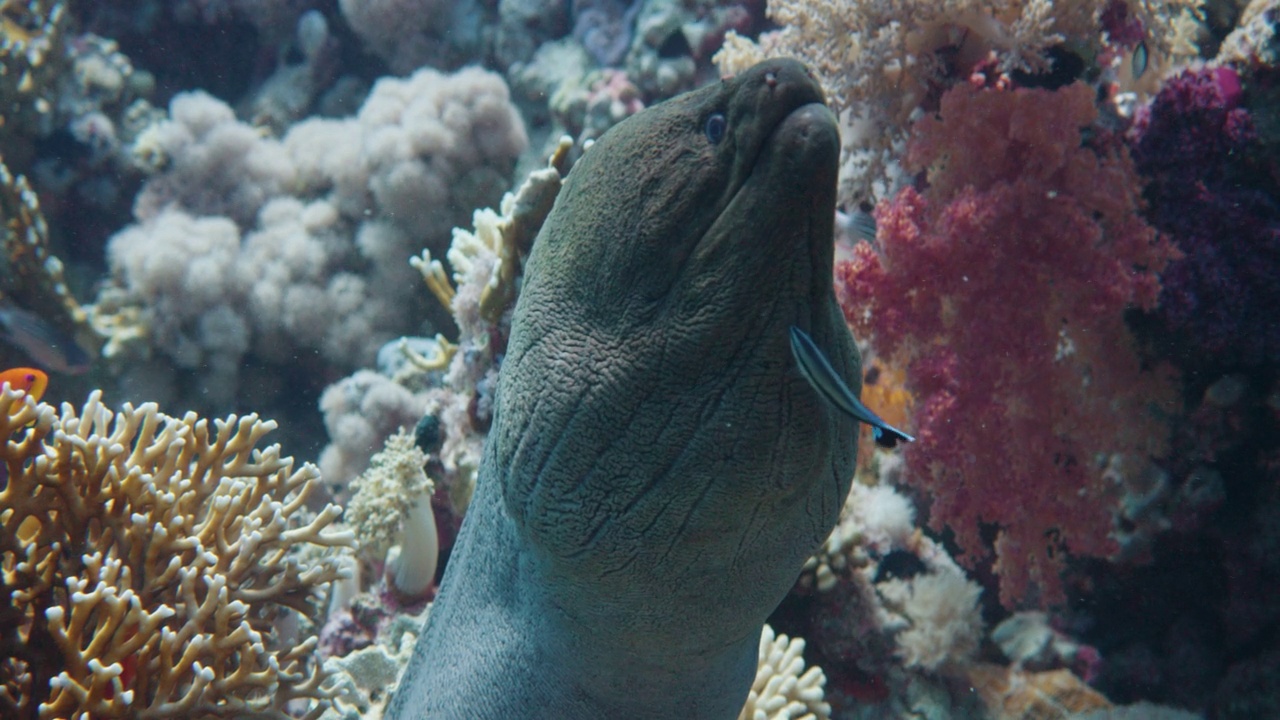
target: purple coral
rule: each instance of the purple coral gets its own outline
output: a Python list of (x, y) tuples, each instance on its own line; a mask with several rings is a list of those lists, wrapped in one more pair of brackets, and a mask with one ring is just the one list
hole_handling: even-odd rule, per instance
[[(1232, 68), (1191, 69), (1171, 79), (1138, 118), (1129, 137), (1137, 167), (1146, 180), (1147, 217), (1153, 226), (1175, 242), (1184, 255), (1165, 270), (1159, 317), (1177, 337), (1177, 345), (1202, 354), (1196, 361), (1252, 364), (1280, 360), (1280, 325), (1273, 320), (1280, 299), (1280, 209), (1280, 191), (1261, 151), (1253, 119), (1244, 105), (1246, 96), (1239, 76)], [(1191, 365), (1189, 356), (1178, 361)]]

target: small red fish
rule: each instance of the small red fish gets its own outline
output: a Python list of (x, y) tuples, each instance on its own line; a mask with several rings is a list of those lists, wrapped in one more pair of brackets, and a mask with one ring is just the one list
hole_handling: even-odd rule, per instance
[(8, 384), (11, 389), (21, 391), (35, 400), (40, 400), (48, 384), (48, 376), (43, 371), (34, 368), (20, 367), (0, 372), (0, 385)]
[[(133, 689), (138, 670), (138, 657), (136, 652), (120, 659), (121, 672), (118, 676), (121, 688), (125, 691)], [(135, 636), (137, 632), (136, 627), (125, 631), (123, 642), (127, 642)], [(114, 685), (110, 685), (105, 688), (104, 696), (109, 700), (114, 698)]]

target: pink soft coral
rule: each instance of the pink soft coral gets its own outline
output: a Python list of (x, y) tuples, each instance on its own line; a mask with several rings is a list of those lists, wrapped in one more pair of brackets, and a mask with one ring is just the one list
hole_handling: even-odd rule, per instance
[(1158, 274), (1175, 252), (1139, 218), (1140, 185), (1128, 155), (1113, 136), (1097, 127), (1092, 89), (1080, 83), (1054, 91), (1036, 89), (994, 90), (960, 85), (943, 96), (939, 115), (915, 123), (906, 158), (908, 170), (928, 170), (927, 190), (908, 188), (877, 208), (879, 251), (864, 242), (837, 269), (837, 285), (845, 315), (854, 328), (872, 336), (876, 350), (908, 365), (908, 388), (917, 399), (914, 420), (920, 441), (907, 449), (909, 476), (932, 494), (931, 524), (951, 527), (971, 566), (987, 555), (979, 524), (994, 523), (1001, 529), (994, 545), (1004, 605), (1060, 602), (1062, 549), (1080, 556), (1108, 556), (1117, 549), (1110, 532), (1115, 490), (1102, 475), (1108, 456), (1118, 453), (1145, 459), (1162, 452), (1166, 432), (1150, 410), (1172, 400), (1169, 374), (1144, 371), (1122, 316), (1127, 307), (1153, 308), (1159, 294)]

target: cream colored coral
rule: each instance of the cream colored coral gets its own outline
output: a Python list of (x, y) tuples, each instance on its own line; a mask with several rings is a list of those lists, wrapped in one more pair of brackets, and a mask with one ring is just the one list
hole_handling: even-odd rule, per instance
[(825, 674), (819, 667), (811, 667), (806, 670), (803, 655), (805, 640), (776, 634), (772, 627), (766, 624), (763, 629), (759, 647), (757, 674), (743, 709), (739, 715), (739, 720), (828, 720), (832, 708), (824, 700)]
[(885, 607), (894, 614), (906, 619), (908, 624), (896, 635), (897, 653), (907, 668), (921, 668), (927, 671), (954, 670), (967, 664), (977, 650), (983, 630), (979, 601), (982, 587), (967, 579), (957, 565), (938, 566), (909, 579), (893, 579), (875, 584), (876, 590)]
[(413, 435), (402, 430), (387, 439), (383, 450), (374, 455), (367, 470), (354, 480), (352, 484), (354, 494), (347, 508), (347, 522), (354, 527), (363, 550), (381, 558), (391, 546), (398, 541), (402, 516), (409, 511), (414, 498), (433, 492), (434, 484), (424, 471), (426, 456), (415, 444)]
[(863, 537), (860, 529), (855, 522), (848, 522), (845, 515), (815, 554), (809, 557), (803, 566), (801, 575), (798, 582), (804, 588), (814, 587), (821, 592), (829, 591), (837, 585), (841, 575), (851, 564), (856, 567), (864, 566), (869, 560), (860, 547)]
[(1280, 12), (1280, 0), (1249, 0), (1240, 15), (1235, 28), (1223, 41), (1216, 60), (1217, 64), (1238, 63), (1247, 66), (1254, 63), (1265, 64), (1273, 62), (1277, 55), (1275, 38), (1276, 34), (1276, 19)]
[(431, 502), (435, 483), (425, 474), (426, 455), (415, 443), (414, 436), (403, 429), (387, 439), (383, 450), (374, 455), (369, 468), (353, 481), (354, 494), (347, 510), (348, 521), (354, 526), (363, 547), (374, 561), (383, 560), (394, 543), (400, 543), (400, 554), (387, 561), (393, 566), (395, 587), (402, 592), (416, 596), (428, 590), (435, 575), (438, 559), (438, 538)]
[(9, 477), (0, 498), (0, 555), (6, 601), (0, 608), (0, 714), (7, 718), (129, 718), (291, 717), (285, 708), (296, 700), (314, 717), (329, 703), (312, 638), (298, 644), (284, 640), (274, 628), (294, 615), (315, 619), (325, 587), (342, 574), (333, 552), (307, 564), (307, 547), (351, 547), (353, 536), (328, 528), (342, 511), (332, 504), (315, 515), (305, 509), (309, 497), (319, 486), (316, 468), (281, 457), (278, 445), (256, 448), (276, 424), (251, 415), (210, 422), (190, 413), (181, 418), (166, 416), (152, 403), (111, 411), (94, 390), (81, 410), (64, 403), (59, 411), (7, 390), (0, 394), (0, 452)]
[[(550, 210), (558, 191), (572, 144), (571, 138), (563, 137), (553, 151), (546, 168), (531, 173), (517, 192), (504, 195), (497, 213), (491, 208), (477, 209), (473, 216), (473, 229), (454, 228), (452, 242), (446, 257), (453, 268), (453, 282), (457, 288), (450, 285), (442, 263), (425, 249), (420, 257), (411, 258), (410, 264), (421, 272), (426, 283), (436, 297), (457, 314), (476, 313), (489, 323), (495, 323), (515, 299), (517, 278), (520, 272), (520, 251), (529, 247)], [(457, 307), (456, 299), (460, 296), (478, 305), (476, 309)], [(478, 286), (478, 293), (464, 291), (468, 286)]]
[[(915, 512), (909, 500), (895, 491), (891, 485), (854, 483), (843, 507), (838, 524), (819, 551), (806, 562), (799, 583), (802, 587), (815, 587), (820, 592), (830, 591), (841, 583), (839, 591), (857, 599), (849, 604), (859, 616), (847, 618), (851, 626), (862, 628), (869, 643), (873, 632), (878, 633), (886, 646), (891, 643), (898, 658), (906, 668), (946, 674), (965, 666), (976, 651), (984, 629), (979, 604), (981, 587), (969, 579), (940, 544), (924, 534), (915, 526)], [(894, 552), (909, 553), (920, 562), (921, 570), (903, 578), (883, 572), (881, 561)]]

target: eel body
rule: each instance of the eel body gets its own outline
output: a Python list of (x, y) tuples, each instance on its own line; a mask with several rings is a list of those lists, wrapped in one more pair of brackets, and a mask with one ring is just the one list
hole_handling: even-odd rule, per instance
[(753, 680), (762, 625), (836, 522), (854, 470), (857, 424), (814, 392), (791, 356), (789, 329), (794, 326), (810, 336), (855, 394), (860, 388), (860, 358), (832, 294), (833, 230), (839, 144), (836, 121), (806, 67), (792, 60), (769, 60), (747, 72), (644, 110), (607, 132), (575, 165), (532, 249), (499, 382), (493, 427), (487, 440), (476, 489), (434, 607), (388, 710), (389, 717), (461, 719), (736, 718)]

